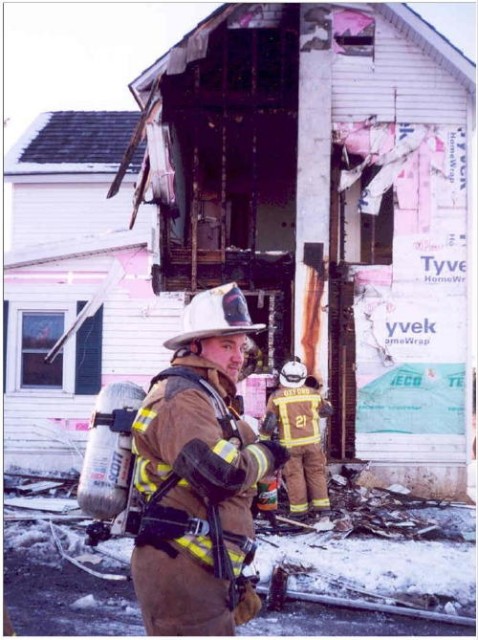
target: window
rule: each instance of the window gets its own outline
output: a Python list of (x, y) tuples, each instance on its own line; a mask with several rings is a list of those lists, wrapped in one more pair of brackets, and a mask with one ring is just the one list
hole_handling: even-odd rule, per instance
[(22, 316), (21, 345), (21, 363), (20, 384), (21, 388), (63, 388), (63, 352), (59, 353), (52, 363), (45, 365), (44, 358), (64, 332), (65, 320), (63, 313), (48, 313), (24, 312)]
[(44, 359), (56, 342), (70, 330), (86, 301), (70, 301), (62, 304), (45, 302), (40, 309), (21, 302), (4, 300), (4, 392), (8, 394), (17, 392), (33, 396), (73, 394), (80, 395), (95, 395), (101, 390), (102, 358), (103, 306), (100, 307), (92, 317), (87, 317), (75, 333), (66, 341), (52, 362), (45, 364)]

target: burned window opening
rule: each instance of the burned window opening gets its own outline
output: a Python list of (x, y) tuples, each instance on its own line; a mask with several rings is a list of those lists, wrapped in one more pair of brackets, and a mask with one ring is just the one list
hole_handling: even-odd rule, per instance
[[(360, 214), (361, 220), (361, 262), (364, 264), (380, 264), (387, 265), (392, 264), (393, 236), (394, 220), (394, 210), (393, 187), (391, 187), (383, 194), (378, 215), (374, 215), (363, 213)], [(361, 182), (362, 192), (382, 168), (380, 167), (372, 166), (366, 168), (363, 172)]]
[[(328, 449), (333, 460), (355, 460), (355, 429), (357, 386), (355, 375), (355, 361), (354, 280), (349, 274), (349, 266), (359, 264), (392, 264), (394, 214), (393, 187), (389, 188), (382, 196), (379, 212), (375, 215), (360, 213), (362, 193), (382, 168), (373, 165), (363, 168), (364, 156), (346, 153), (342, 145), (335, 144), (332, 150), (331, 183), (331, 215), (329, 287), (329, 344), (330, 398), (336, 410), (329, 423), (328, 438)], [(347, 189), (338, 192), (343, 170), (353, 176)], [(354, 182), (353, 172), (355, 168), (358, 172)]]
[[(356, 57), (374, 57), (375, 31), (375, 21), (369, 16), (356, 12), (339, 11), (334, 18), (334, 27), (335, 31), (333, 36), (335, 49), (337, 53), (343, 56)], [(350, 26), (350, 21), (354, 22), (353, 26)], [(344, 18), (346, 13), (349, 18)]]
[(374, 41), (373, 36), (350, 36), (352, 35), (340, 36), (336, 35), (334, 39), (336, 43), (342, 46), (356, 46), (373, 45)]
[[(344, 147), (334, 144), (332, 155), (331, 234), (331, 259), (337, 263), (360, 264), (392, 264), (394, 218), (394, 199), (393, 186), (384, 192), (377, 215), (362, 213), (363, 198), (368, 186), (382, 168), (375, 165), (363, 167), (364, 157), (344, 152)], [(340, 175), (342, 171), (353, 173), (354, 168), (360, 171), (357, 178), (345, 189), (339, 192)]]

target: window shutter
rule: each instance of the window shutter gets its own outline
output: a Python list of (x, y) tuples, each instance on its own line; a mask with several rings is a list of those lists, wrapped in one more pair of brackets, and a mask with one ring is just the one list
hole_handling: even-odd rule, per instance
[(7, 353), (8, 331), (8, 322), (9, 302), (6, 300), (4, 300), (3, 305), (3, 392), (6, 393), (7, 364)]
[[(102, 335), (103, 313), (103, 306), (101, 306), (94, 316), (85, 320), (77, 333), (76, 346), (75, 387), (75, 393), (79, 395), (95, 395), (100, 391), (101, 387), (102, 353)], [(77, 315), (86, 304), (85, 301), (77, 301)]]

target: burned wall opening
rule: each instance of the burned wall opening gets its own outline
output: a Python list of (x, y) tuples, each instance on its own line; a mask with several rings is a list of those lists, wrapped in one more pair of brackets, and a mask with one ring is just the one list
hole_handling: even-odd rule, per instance
[[(299, 50), (299, 6), (283, 5), (281, 19), (272, 27), (239, 28), (223, 23), (209, 34), (206, 56), (188, 64), (182, 73), (166, 74), (161, 78), (162, 125), (169, 130), (170, 156), (174, 171), (176, 212), (162, 211), (161, 258), (161, 288), (168, 290), (182, 289), (193, 292), (234, 278), (247, 291), (283, 292), (281, 298), (288, 307), (282, 316), (292, 318), (292, 298), (290, 294), (294, 273), (296, 205)], [(263, 346), (275, 354), (291, 348), (291, 322), (277, 319), (274, 326), (274, 341)]]

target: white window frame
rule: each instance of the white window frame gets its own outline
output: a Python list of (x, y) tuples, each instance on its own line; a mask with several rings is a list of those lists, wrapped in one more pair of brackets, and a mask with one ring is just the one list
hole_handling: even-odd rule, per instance
[(47, 396), (51, 397), (69, 395), (73, 395), (75, 388), (75, 367), (76, 337), (66, 343), (63, 348), (63, 379), (61, 388), (43, 387), (30, 387), (26, 388), (21, 386), (22, 364), (22, 322), (24, 313), (64, 313), (64, 327), (68, 326), (76, 316), (76, 302), (66, 303), (61, 304), (48, 302), (39, 304), (25, 303), (10, 301), (9, 306), (9, 331), (7, 345), (7, 365), (6, 392), (10, 394), (17, 394), (35, 396)]

